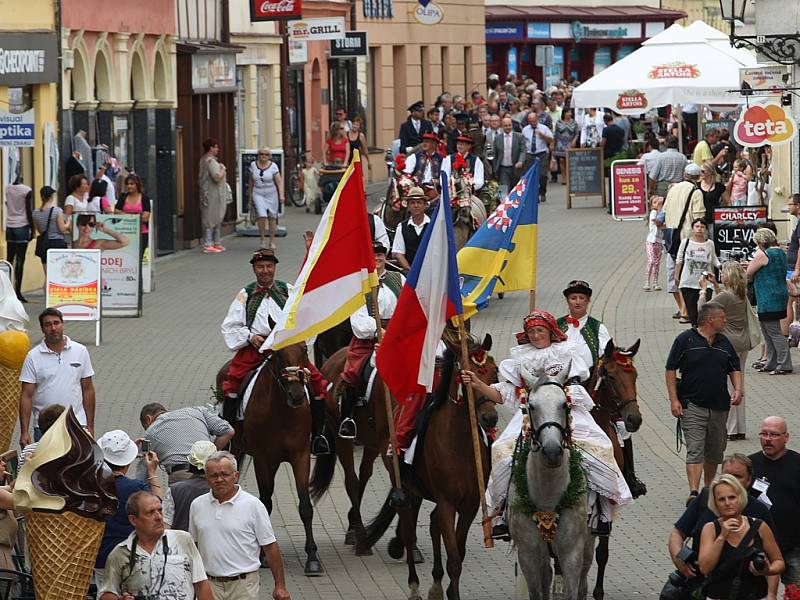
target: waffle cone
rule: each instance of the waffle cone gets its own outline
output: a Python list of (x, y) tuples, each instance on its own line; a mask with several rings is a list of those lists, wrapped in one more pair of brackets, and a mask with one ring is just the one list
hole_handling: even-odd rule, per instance
[(93, 570), (105, 526), (104, 522), (81, 516), (71, 512), (57, 513), (33, 512), (27, 512), (25, 524), (27, 539), (29, 544), (35, 591), (37, 600), (84, 600), (90, 584)]
[(21, 384), (19, 380), (20, 368), (10, 368), (0, 364), (0, 448), (6, 449), (11, 447), (12, 437), (19, 414), (19, 400), (21, 388)]

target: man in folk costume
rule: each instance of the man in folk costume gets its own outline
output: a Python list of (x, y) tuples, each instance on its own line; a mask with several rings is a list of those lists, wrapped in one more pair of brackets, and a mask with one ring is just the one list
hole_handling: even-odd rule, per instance
[[(587, 282), (582, 280), (573, 280), (563, 291), (569, 310), (569, 314), (558, 319), (558, 326), (580, 350), (583, 359), (593, 372), (611, 337), (606, 327), (602, 322), (588, 314), (588, 309), (593, 291)], [(646, 494), (647, 490), (646, 485), (635, 476), (634, 461), (631, 435), (620, 421), (614, 423), (624, 444), (622, 448), (625, 464), (623, 474), (634, 498)]]
[[(350, 317), (350, 324), (354, 335), (348, 347), (345, 365), (341, 377), (345, 385), (340, 407), (340, 416), (341, 420), (338, 435), (344, 439), (354, 439), (357, 434), (356, 422), (351, 417), (353, 407), (357, 400), (357, 386), (366, 361), (371, 359), (377, 340), (377, 330), (372, 297), (369, 293), (365, 298), (365, 304)], [(375, 257), (376, 269), (379, 279), (377, 302), (382, 329), (386, 329), (389, 320), (394, 313), (405, 278), (400, 273), (386, 270), (386, 257), (388, 250), (382, 243), (375, 242), (373, 246)]]
[(431, 132), (425, 132), (422, 137), (422, 142), (423, 150), (406, 158), (405, 167), (404, 172), (411, 175), (419, 187), (439, 187), (440, 173), (443, 157), (437, 151), (439, 140), (435, 133)]
[(410, 216), (408, 220), (404, 221), (395, 235), (392, 247), (392, 252), (395, 259), (404, 270), (408, 271), (415, 257), (425, 231), (430, 222), (430, 218), (425, 212), (427, 204), (427, 198), (423, 190), (418, 187), (411, 187), (406, 196), (407, 206)]
[[(226, 344), (235, 354), (229, 365), (227, 376), (223, 384), (223, 417), (230, 422), (235, 422), (238, 406), (238, 397), (242, 383), (247, 374), (259, 366), (267, 357), (259, 351), (275, 325), (289, 295), (290, 289), (288, 283), (275, 279), (276, 269), (279, 261), (273, 249), (260, 249), (252, 254), (250, 261), (256, 280), (240, 290), (230, 306), (221, 327), (221, 331)], [(312, 421), (312, 453), (317, 455), (330, 453), (330, 448), (323, 434), (325, 415), (325, 401), (328, 383), (312, 362), (308, 361), (304, 368), (309, 370), (313, 397), (310, 402)]]
[(410, 148), (414, 148), (421, 143), (423, 134), (427, 132), (432, 132), (432, 123), (423, 118), (424, 112), (424, 102), (418, 101), (407, 108), (410, 114), (406, 121), (401, 124), (399, 132), (400, 144), (400, 151), (404, 153)]
[(458, 136), (456, 145), (457, 152), (446, 157), (442, 164), (442, 170), (447, 174), (449, 179), (452, 175), (453, 171), (464, 173), (468, 172), (471, 177), (473, 193), (477, 193), (484, 185), (484, 167), (483, 162), (475, 155), (471, 153), (473, 143), (473, 139), (467, 134)]

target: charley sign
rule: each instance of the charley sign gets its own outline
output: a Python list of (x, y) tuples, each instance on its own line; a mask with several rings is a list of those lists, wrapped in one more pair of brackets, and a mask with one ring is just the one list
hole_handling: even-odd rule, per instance
[(291, 39), (297, 41), (307, 41), (330, 40), (342, 39), (345, 35), (345, 21), (344, 17), (335, 17), (333, 18), (320, 18), (297, 20), (288, 22), (288, 32)]

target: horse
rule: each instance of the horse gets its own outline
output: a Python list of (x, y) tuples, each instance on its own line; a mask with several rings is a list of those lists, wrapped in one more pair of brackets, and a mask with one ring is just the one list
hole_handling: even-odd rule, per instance
[[(356, 545), (356, 554), (360, 553), (357, 541), (363, 536), (364, 528), (360, 506), (366, 486), (373, 473), (375, 459), (379, 456), (384, 457), (385, 467), (390, 470), (390, 465), (385, 456), (389, 443), (389, 434), (383, 381), (376, 373), (370, 397), (366, 405), (353, 408), (352, 414), (357, 426), (357, 436), (355, 440), (328, 438), (345, 473), (345, 488), (351, 504), (348, 514), (348, 525), (345, 537), (345, 545)], [(333, 478), (335, 463), (333, 455), (319, 456), (315, 462), (311, 482), (311, 496), (315, 501), (322, 497), (328, 489)], [(488, 353), (492, 344), (492, 338), (488, 333), (482, 342), (470, 337), (468, 341), (470, 369), (476, 372), (496, 372), (496, 364)], [(346, 348), (342, 348), (324, 364), (321, 370), (327, 380), (335, 383), (336, 390), (342, 385), (341, 376), (346, 360)], [(335, 431), (339, 428), (338, 393), (332, 393), (326, 402), (328, 425), (325, 430)], [(362, 445), (362, 457), (356, 474), (353, 449), (356, 442)], [(396, 538), (389, 554), (394, 558), (402, 558), (403, 552), (402, 547)], [(422, 562), (422, 553), (415, 547), (413, 553), (416, 563)], [(364, 549), (363, 554), (372, 554), (371, 549)]]
[[(416, 524), (422, 499), (433, 501), (437, 505), (430, 517), (430, 532), (433, 550), (433, 582), (428, 594), (429, 600), (438, 600), (444, 597), (442, 582), (444, 573), (441, 546), (443, 540), (447, 556), (446, 568), (450, 580), (447, 590), (448, 600), (460, 600), (459, 582), (466, 551), (467, 534), (480, 505), (480, 496), (477, 481), (477, 470), (473, 460), (463, 458), (472, 446), (471, 423), (465, 397), (458, 399), (459, 378), (453, 376), (456, 365), (454, 353), (449, 348), (445, 353), (440, 383), (434, 396), (434, 401), (425, 414), (424, 434), (415, 455), (413, 469), (404, 469), (403, 486), (410, 500), (402, 506), (393, 506), (391, 490), (377, 517), (366, 527), (363, 537), (357, 542), (357, 551), (362, 552), (376, 543), (390, 525), (396, 512), (399, 517), (399, 533), (405, 548), (408, 572), (409, 600), (420, 600), (419, 583), (412, 550), (416, 541)], [(486, 397), (474, 399), (478, 424), (483, 428), (493, 428), (497, 422), (497, 413), (494, 403)], [(476, 374), (489, 384), (497, 381), (497, 369), (492, 360), (492, 366), (487, 369), (488, 360)], [(481, 453), (485, 485), (488, 480), (490, 463), (488, 443), (482, 441)]]
[(551, 555), (559, 562), (564, 579), (564, 600), (584, 600), (588, 589), (588, 574), (592, 561), (593, 545), (587, 521), (587, 505), (585, 481), (576, 452), (572, 449), (568, 399), (564, 387), (569, 369), (562, 369), (555, 377), (540, 372), (534, 375), (523, 370), (522, 375), (528, 386), (527, 408), (530, 424), (529, 440), (524, 431), (517, 444), (516, 460), (525, 460), (524, 467), (515, 463), (509, 490), (509, 529), (518, 549), (518, 559), (528, 587), (530, 600), (549, 600), (552, 580)]
[(457, 251), (462, 249), (472, 235), (486, 219), (486, 209), (482, 200), (474, 195), (472, 179), (468, 172), (453, 168), (449, 184), (450, 188), (450, 199), (453, 212), (453, 222), (455, 246)]
[[(603, 354), (599, 359), (589, 384), (589, 390), (595, 402), (595, 406), (591, 414), (599, 426), (603, 429), (610, 439), (614, 448), (614, 456), (619, 467), (628, 480), (627, 470), (633, 465), (628, 465), (618, 437), (614, 421), (618, 418), (622, 419), (628, 432), (637, 432), (642, 423), (642, 416), (638, 403), (636, 381), (638, 373), (632, 359), (640, 347), (640, 339), (627, 349), (615, 346), (613, 340), (609, 340)], [(595, 557), (597, 564), (597, 575), (593, 595), (596, 600), (602, 600), (604, 596), (604, 576), (609, 556), (609, 536), (599, 536)]]
[(375, 212), (381, 219), (386, 227), (389, 237), (393, 240), (395, 234), (398, 228), (407, 217), (407, 207), (405, 199), (410, 189), (416, 185), (413, 177), (409, 174), (403, 172), (404, 165), (404, 161), (397, 163), (393, 167), (386, 195), (382, 203)]
[[(299, 502), (298, 510), (305, 529), (306, 540), (305, 549), (307, 557), (303, 573), (308, 576), (320, 576), (325, 573), (318, 556), (312, 530), (313, 510), (309, 490), (311, 421), (308, 386), (310, 376), (304, 366), (308, 361), (306, 344), (302, 343), (283, 348), (270, 354), (256, 377), (250, 398), (244, 413), (244, 421), (235, 422), (236, 436), (242, 445), (240, 449), (253, 457), (260, 499), (271, 514), (276, 472), (282, 462), (289, 462), (292, 469)], [(217, 374), (218, 387), (224, 379), (228, 363)]]

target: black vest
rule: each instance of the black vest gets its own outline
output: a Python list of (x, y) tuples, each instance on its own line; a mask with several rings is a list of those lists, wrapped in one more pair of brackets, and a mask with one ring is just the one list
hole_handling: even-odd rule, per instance
[(412, 175), (415, 178), (422, 183), (428, 161), (431, 163), (431, 180), (434, 184), (439, 181), (439, 178), (442, 158), (436, 151), (429, 157), (425, 151), (421, 151), (416, 154), (416, 163)]
[(426, 223), (423, 227), (419, 235), (411, 224), (411, 220), (409, 219), (402, 225), (402, 233), (405, 244), (405, 251), (404, 255), (409, 264), (412, 264), (422, 238), (429, 223)]

